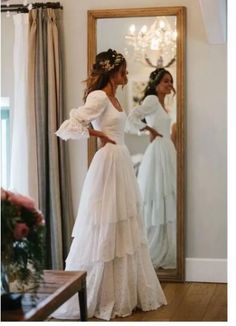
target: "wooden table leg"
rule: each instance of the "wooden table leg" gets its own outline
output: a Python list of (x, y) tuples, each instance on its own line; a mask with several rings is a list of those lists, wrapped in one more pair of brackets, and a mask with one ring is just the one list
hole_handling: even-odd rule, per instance
[(80, 291), (78, 293), (79, 297), (80, 313), (80, 320), (83, 321), (87, 321), (88, 317), (87, 312), (87, 300), (86, 283), (86, 279), (84, 279), (82, 283), (82, 287)]

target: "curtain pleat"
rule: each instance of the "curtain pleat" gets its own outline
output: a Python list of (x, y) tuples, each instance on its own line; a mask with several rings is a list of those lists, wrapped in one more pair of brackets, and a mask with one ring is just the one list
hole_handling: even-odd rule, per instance
[(51, 219), (50, 223), (52, 240), (57, 238), (57, 241), (52, 241), (52, 250), (55, 254), (52, 258), (52, 264), (58, 266), (60, 257), (62, 254), (62, 233), (58, 232), (62, 229), (61, 220), (57, 217), (61, 215), (60, 187), (59, 180), (60, 182), (59, 173), (59, 163), (58, 142), (55, 136), (55, 132), (57, 125), (57, 111), (59, 104), (58, 98), (59, 94), (59, 59), (58, 36), (54, 13), (52, 9), (48, 9), (47, 12), (48, 19), (47, 28), (47, 42), (48, 46), (47, 50), (48, 58), (48, 108), (48, 134), (49, 156), (49, 171), (50, 191), (55, 195), (50, 197)]
[(36, 18), (37, 31), (35, 39), (35, 76), (34, 80), (35, 110), (36, 127), (37, 147), (38, 169), (38, 177), (40, 182), (38, 186), (39, 194), (39, 206), (43, 212), (47, 212), (49, 205), (48, 201), (49, 195), (49, 189), (47, 165), (48, 159), (48, 130), (47, 125), (48, 125), (47, 102), (48, 89), (47, 80), (47, 42), (45, 37), (47, 33), (47, 21), (45, 17), (42, 12), (42, 8), (38, 8), (40, 9), (34, 11)]
[(39, 208), (38, 177), (37, 150), (36, 130), (35, 109), (35, 91), (34, 93), (35, 85), (35, 56), (36, 48), (35, 44), (36, 36), (36, 12), (30, 12), (29, 15), (29, 32), (28, 30), (29, 35), (28, 56), (28, 82), (27, 105), (27, 128), (28, 132), (29, 154), (30, 159), (29, 174), (29, 180), (32, 184), (32, 188), (34, 189), (34, 195), (33, 197), (36, 202), (36, 204)]
[(72, 209), (70, 178), (67, 149), (55, 136), (55, 132), (63, 119), (62, 114), (63, 110), (61, 57), (60, 40), (57, 25), (58, 22), (56, 12), (59, 10), (37, 8), (30, 12), (30, 20), (32, 21), (30, 33), (32, 35), (31, 54), (35, 61), (34, 73), (31, 73), (31, 78), (34, 74), (33, 88), (33, 94), (29, 94), (32, 98), (31, 114), (34, 115), (36, 137), (39, 201), (39, 206), (45, 216), (47, 232), (46, 238), (47, 248), (47, 268), (62, 269), (71, 241), (71, 232), (74, 221)]

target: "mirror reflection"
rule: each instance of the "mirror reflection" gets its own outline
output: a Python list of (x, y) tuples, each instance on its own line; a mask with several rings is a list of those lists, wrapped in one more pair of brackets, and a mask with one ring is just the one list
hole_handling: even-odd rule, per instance
[[(108, 47), (113, 47), (126, 56), (128, 72), (128, 85), (118, 93), (118, 97), (129, 118), (127, 122), (125, 140), (126, 144), (129, 149), (138, 181), (142, 198), (144, 225), (149, 243), (149, 247), (153, 264), (156, 269), (176, 269), (176, 150), (174, 145), (176, 120), (176, 94), (175, 90), (176, 68), (176, 16), (161, 16), (159, 17), (136, 17), (109, 19), (99, 19), (97, 23), (97, 52), (105, 51)], [(150, 130), (142, 130), (145, 121)]]
[[(144, 222), (146, 232), (149, 238), (149, 244), (153, 262), (159, 278), (164, 281), (184, 281), (185, 268), (184, 255), (184, 134), (184, 118), (185, 38), (185, 7), (159, 7), (155, 8), (141, 8), (92, 10), (88, 11), (88, 72), (91, 69), (95, 55), (110, 48), (114, 48), (126, 57), (128, 72), (128, 85), (118, 90), (116, 94), (123, 109), (128, 117), (125, 130), (125, 142), (132, 158), (133, 165), (140, 188), (140, 194), (143, 198), (142, 210), (145, 214)], [(88, 139), (88, 162), (90, 163), (98, 147), (96, 140)], [(152, 94), (145, 93), (153, 74), (157, 74), (165, 68), (163, 76), (159, 75), (152, 85), (154, 90)], [(147, 123), (147, 128), (142, 128), (143, 123)], [(162, 83), (166, 83), (166, 87), (162, 87)], [(159, 216), (153, 217), (157, 211)]]
[[(172, 121), (165, 103), (166, 94), (175, 93), (173, 85), (173, 78), (169, 71), (163, 68), (158, 68), (150, 74), (148, 83), (145, 89), (143, 99), (140, 105), (135, 108), (130, 112), (128, 120), (129, 125), (136, 124), (139, 130), (143, 130), (142, 127), (149, 131), (149, 142), (142, 156), (137, 172), (137, 178), (142, 198), (144, 225), (146, 229), (151, 257), (155, 268), (176, 268), (176, 152), (174, 144), (171, 137)], [(145, 119), (146, 125), (141, 121)]]

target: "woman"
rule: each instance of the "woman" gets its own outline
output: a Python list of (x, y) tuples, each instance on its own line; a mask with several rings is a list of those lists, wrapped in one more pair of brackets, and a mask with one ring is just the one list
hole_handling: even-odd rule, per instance
[[(113, 50), (109, 50), (98, 54), (91, 73), (87, 81), (87, 87), (85, 91), (85, 104), (77, 109), (72, 109), (69, 120), (65, 121), (56, 134), (63, 139), (77, 139), (84, 137), (94, 136), (100, 139), (103, 146), (95, 154), (87, 174), (84, 184), (78, 213), (72, 234), (74, 238), (66, 262), (66, 270), (87, 270), (87, 294), (88, 316), (108, 320), (117, 316), (129, 316), (135, 307), (140, 307), (143, 311), (154, 310), (167, 302), (152, 265), (145, 236), (140, 213), (140, 201), (138, 187), (128, 150), (124, 144), (124, 128), (126, 116), (115, 95), (118, 85), (124, 86), (127, 82), (126, 61), (122, 55)], [(78, 299), (76, 295), (56, 311), (53, 316), (58, 318), (71, 319), (79, 319)], [(90, 121), (94, 129), (89, 128)]]
[[(127, 121), (138, 129), (149, 127), (151, 143), (148, 146), (144, 154), (138, 173), (138, 181), (140, 188), (143, 201), (143, 207), (142, 212), (148, 240), (151, 257), (153, 264), (155, 268), (176, 268), (176, 151), (171, 136), (171, 119), (165, 105), (165, 98), (167, 94), (174, 92), (172, 74), (163, 68), (159, 68), (151, 73), (148, 84), (145, 90), (142, 105), (132, 110)], [(147, 125), (141, 121), (145, 119)]]

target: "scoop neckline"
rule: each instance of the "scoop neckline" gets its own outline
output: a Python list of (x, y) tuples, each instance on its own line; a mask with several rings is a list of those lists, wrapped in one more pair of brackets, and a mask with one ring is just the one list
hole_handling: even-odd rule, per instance
[(115, 110), (120, 113), (123, 113), (124, 112), (123, 108), (121, 111), (117, 109), (114, 105), (105, 91), (101, 90), (104, 94), (105, 92), (105, 94), (108, 99), (108, 100)]
[(156, 96), (157, 100), (161, 107), (164, 112), (169, 116), (169, 113), (161, 103), (158, 97), (159, 96)]

